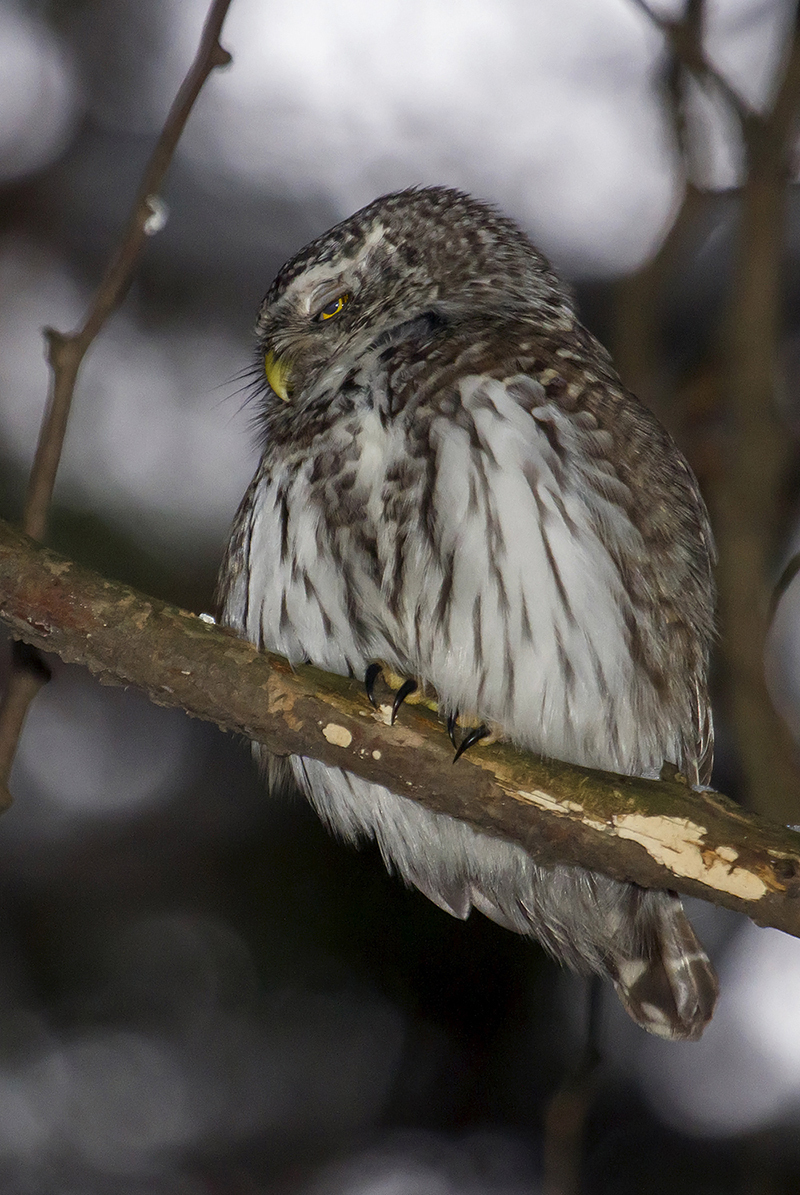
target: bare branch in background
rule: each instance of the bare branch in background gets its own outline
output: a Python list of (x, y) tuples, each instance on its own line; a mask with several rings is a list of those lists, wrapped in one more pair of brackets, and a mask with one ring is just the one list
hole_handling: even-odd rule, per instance
[(746, 100), (706, 56), (702, 42), (702, 32), (704, 9), (704, 0), (687, 0), (683, 16), (677, 19), (664, 18), (655, 13), (645, 0), (632, 0), (635, 6), (646, 14), (649, 19), (664, 35), (672, 52), (701, 84), (712, 86), (725, 100), (742, 123), (754, 116), (754, 111)]
[[(776, 404), (780, 331), (780, 283), (790, 159), (800, 103), (800, 41), (796, 25), (775, 83), (771, 108), (763, 114), (754, 112), (708, 62), (702, 44), (705, 0), (689, 0), (682, 17), (672, 22), (656, 16), (642, 0), (634, 1), (668, 38), (667, 100), (687, 186), (679, 216), (655, 259), (619, 287), (618, 363), (625, 380), (675, 427), (679, 422), (711, 507), (720, 555), (719, 572), (721, 635), (718, 656), (721, 675), (720, 694), (733, 727), (744, 778), (744, 796), (749, 806), (781, 821), (800, 821), (800, 772), (792, 736), (771, 703), (765, 679), (765, 643), (774, 599), (770, 600), (781, 518), (781, 496), (789, 462), (789, 436), (779, 422)], [(658, 335), (659, 306), (666, 277), (706, 197), (693, 188), (691, 112), (685, 105), (680, 77), (688, 73), (715, 86), (739, 119), (745, 159), (733, 274), (723, 330), (713, 344), (709, 360), (681, 390), (682, 415), (668, 411)], [(715, 413), (714, 448), (705, 461), (692, 439), (698, 410)]]
[(543, 1195), (580, 1195), (584, 1188), (582, 1181), (587, 1124), (594, 1099), (602, 1056), (599, 1045), (601, 1038), (601, 983), (598, 976), (592, 976), (586, 985), (587, 1003), (587, 1018), (584, 1047), (575, 1069), (568, 1074), (546, 1106), (543, 1130)]
[[(106, 270), (83, 326), (71, 334), (63, 333), (51, 328), (45, 330), (52, 378), (27, 491), (23, 522), (25, 533), (38, 540), (43, 539), (77, 377), (83, 358), (109, 316), (119, 307), (129, 289), (147, 235), (155, 229), (159, 211), (158, 194), (177, 145), (200, 90), (213, 70), (231, 62), (231, 55), (219, 45), (219, 35), (231, 0), (213, 0), (202, 32), (196, 56), (177, 93), (144, 174), (125, 229)], [(0, 811), (12, 802), (7, 785), (25, 715), (32, 700), (45, 680), (46, 669), (34, 659), (23, 660), (16, 654), (0, 710)]]
[(405, 709), (399, 725), (389, 726), (390, 705), (373, 712), (360, 683), (306, 666), (294, 670), (280, 657), (268, 654), (197, 617), (108, 580), (35, 544), (10, 526), (0, 522), (0, 617), (19, 639), (89, 668), (101, 681), (137, 685), (159, 704), (173, 706), (264, 743), (276, 754), (303, 754), (346, 769), (485, 831), (520, 844), (541, 861), (574, 863), (649, 887), (669, 887), (742, 912), (757, 921), (800, 937), (800, 834), (745, 814), (720, 794), (696, 793), (678, 776), (655, 781), (589, 770), (538, 758), (501, 744), (476, 750), (453, 766), (451, 741), (433, 713), (417, 708)]
[(634, 0), (662, 32), (671, 31), (666, 41), (666, 57), (661, 71), (660, 88), (674, 134), (678, 170), (682, 173), (683, 193), (679, 209), (657, 252), (635, 273), (620, 280), (616, 287), (616, 315), (613, 346), (614, 360), (625, 382), (636, 395), (654, 409), (663, 421), (674, 424), (672, 400), (662, 368), (660, 337), (661, 300), (672, 270), (707, 198), (698, 186), (695, 141), (687, 98), (687, 64), (675, 48), (691, 46), (690, 58), (702, 57), (702, 37), (706, 0), (689, 0), (682, 18), (670, 23), (659, 19), (642, 0)]
[(719, 470), (715, 471), (709, 493), (720, 554), (718, 571), (724, 692), (736, 731), (748, 805), (772, 817), (795, 822), (800, 812), (800, 772), (792, 736), (773, 706), (767, 689), (764, 665), (773, 571), (778, 548), (777, 531), (781, 524), (781, 497), (789, 461), (789, 437), (778, 416), (781, 275), (791, 151), (800, 107), (800, 36), (796, 14), (793, 39), (783, 75), (770, 111), (744, 123), (747, 171), (743, 187), (731, 292), (720, 357), (725, 422)]
[(770, 605), (769, 620), (771, 622), (777, 608), (785, 594), (800, 571), (800, 553), (795, 553), (784, 567), (778, 580), (773, 589)]

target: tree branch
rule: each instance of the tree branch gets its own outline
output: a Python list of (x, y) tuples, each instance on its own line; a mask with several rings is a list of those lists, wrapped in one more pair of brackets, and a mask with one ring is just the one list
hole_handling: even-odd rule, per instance
[(662, 31), (668, 34), (664, 61), (659, 73), (658, 87), (674, 137), (677, 168), (684, 186), (680, 206), (658, 250), (634, 273), (619, 280), (615, 289), (615, 322), (612, 355), (620, 375), (635, 395), (653, 409), (662, 421), (674, 428), (675, 414), (671, 404), (674, 397), (664, 378), (659, 340), (660, 301), (665, 291), (667, 279), (707, 197), (698, 184), (691, 109), (686, 100), (686, 75), (691, 73), (683, 56), (687, 51), (694, 61), (702, 52), (702, 35), (705, 13), (705, 0), (688, 0), (681, 19), (668, 22), (657, 16), (643, 0), (633, 0)]
[[(116, 310), (128, 292), (146, 236), (160, 228), (158, 193), (182, 132), (201, 88), (213, 70), (232, 61), (230, 54), (219, 45), (219, 33), (232, 0), (212, 0), (195, 57), (178, 91), (144, 173), (131, 213), (82, 327), (69, 335), (48, 327), (45, 331), (52, 377), (27, 490), (23, 522), (24, 530), (39, 541), (46, 533), (47, 517), (64, 441), (76, 380), (83, 358), (109, 316)], [(7, 785), (20, 733), (29, 705), (46, 679), (45, 670), (35, 659), (15, 656), (9, 683), (0, 706), (0, 813), (11, 801)]]
[(725, 672), (727, 699), (737, 731), (748, 804), (772, 816), (794, 821), (800, 816), (800, 772), (790, 732), (772, 705), (765, 679), (765, 647), (783, 487), (789, 463), (790, 442), (777, 410), (781, 308), (781, 282), (786, 196), (793, 137), (800, 111), (800, 7), (790, 50), (771, 110), (765, 116), (751, 119), (744, 127), (748, 171), (744, 187), (730, 300), (722, 352), (726, 413), (721, 464), (707, 486), (720, 553), (719, 580), (721, 625), (721, 658)]
[[(718, 656), (725, 706), (735, 730), (744, 780), (744, 798), (749, 806), (782, 821), (800, 821), (800, 769), (792, 736), (771, 702), (765, 678), (765, 645), (772, 612), (793, 573), (787, 569), (770, 601), (785, 479), (789, 470), (790, 442), (776, 410), (781, 324), (781, 272), (786, 196), (794, 134), (800, 110), (800, 6), (796, 7), (793, 35), (777, 72), (770, 107), (760, 114), (745, 104), (707, 60), (702, 43), (704, 0), (687, 0), (682, 18), (668, 21), (654, 14), (645, 0), (634, 1), (667, 37), (673, 65), (711, 82), (724, 94), (740, 121), (746, 168), (742, 186), (733, 275), (723, 331), (716, 342), (710, 368), (684, 391), (684, 401), (712, 393), (719, 427), (710, 468), (699, 470), (711, 511), (720, 557), (718, 576), (721, 632)], [(676, 242), (683, 218), (691, 218), (699, 200), (689, 189), (677, 223), (656, 261), (620, 289), (629, 326), (617, 337), (623, 350), (618, 357), (622, 375), (644, 399), (659, 398), (653, 348), (655, 341), (654, 297), (662, 286), (665, 255)], [(686, 173), (690, 175), (688, 130), (671, 94), (671, 114)], [(664, 409), (667, 423), (677, 421)]]
[(110, 261), (82, 327), (69, 335), (50, 328), (45, 329), (53, 381), (40, 431), (39, 440), (27, 492), (23, 525), (27, 533), (38, 540), (44, 538), (48, 510), (62, 450), (77, 374), (86, 352), (108, 318), (118, 307), (130, 288), (136, 265), (146, 237), (158, 228), (158, 193), (187, 120), (203, 84), (214, 69), (229, 64), (232, 56), (219, 45), (219, 34), (231, 0), (213, 0), (194, 60), (176, 95), (144, 173), (128, 221)]
[(754, 116), (754, 111), (747, 101), (707, 57), (702, 46), (702, 16), (703, 0), (687, 0), (685, 12), (681, 18), (675, 19), (663, 18), (653, 11), (645, 0), (632, 0), (635, 6), (644, 13), (668, 41), (672, 52), (701, 84), (710, 84), (719, 92), (742, 123)]
[(800, 936), (800, 834), (747, 815), (719, 794), (696, 794), (677, 776), (657, 782), (590, 770), (530, 756), (501, 744), (475, 750), (453, 767), (450, 740), (434, 715), (419, 707), (404, 708), (399, 725), (389, 726), (389, 706), (371, 711), (360, 683), (304, 666), (293, 670), (283, 658), (267, 654), (202, 619), (102, 577), (41, 547), (0, 521), (0, 616), (17, 638), (89, 668), (104, 683), (134, 684), (158, 704), (182, 707), (191, 714), (266, 744), (276, 754), (304, 754), (344, 768), (489, 833), (518, 843), (541, 861), (580, 865), (649, 887), (669, 887), (745, 913), (757, 922)]

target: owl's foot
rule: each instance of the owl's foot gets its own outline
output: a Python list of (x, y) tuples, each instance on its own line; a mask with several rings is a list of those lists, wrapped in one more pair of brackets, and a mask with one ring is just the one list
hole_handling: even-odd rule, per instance
[(376, 686), (379, 677), (387, 687), (394, 692), (390, 716), (390, 724), (394, 724), (402, 705), (407, 701), (411, 704), (422, 703), (436, 712), (438, 706), (426, 693), (424, 686), (412, 678), (403, 678), (377, 661), (367, 667), (364, 679), (365, 689), (369, 700), (374, 708), (379, 709), (382, 704), (376, 694)]
[(482, 723), (481, 725), (471, 728), (465, 735), (457, 748), (452, 762), (455, 763), (467, 750), (478, 742), (489, 737), (491, 733), (490, 729)]
[[(436, 714), (440, 711), (435, 694), (422, 682), (399, 675), (380, 662), (373, 662), (366, 669), (364, 679), (365, 690), (371, 705), (377, 710), (382, 710), (390, 725), (394, 725), (403, 703), (423, 704)], [(455, 750), (454, 763), (468, 750), (483, 739), (494, 743), (501, 735), (498, 727), (490, 727), (483, 723), (461, 720), (457, 710), (450, 713), (447, 718), (447, 728), (450, 739)], [(380, 699), (380, 688), (385, 686), (393, 696), (391, 705)]]
[(398, 713), (404, 701), (417, 691), (418, 687), (416, 681), (411, 678), (407, 678), (402, 684), (396, 694), (393, 702), (391, 718), (391, 724), (393, 725), (396, 719)]
[(378, 701), (375, 695), (375, 684), (378, 678), (382, 673), (382, 668), (379, 663), (373, 662), (366, 669), (364, 680), (364, 684), (368, 699), (370, 703), (374, 708), (378, 708)]
[(458, 724), (458, 710), (449, 714), (447, 720), (447, 729), (452, 744), (455, 749), (453, 764), (468, 750), (478, 742), (488, 738), (495, 742), (496, 735), (490, 728), (483, 723), (466, 728), (463, 736), (459, 742), (456, 731)]

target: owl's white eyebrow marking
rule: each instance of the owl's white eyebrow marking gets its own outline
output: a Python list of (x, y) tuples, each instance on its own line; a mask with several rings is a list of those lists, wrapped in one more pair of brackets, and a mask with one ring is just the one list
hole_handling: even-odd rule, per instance
[(302, 313), (308, 315), (315, 311), (321, 300), (331, 291), (331, 297), (335, 297), (338, 288), (350, 289), (351, 283), (347, 281), (369, 257), (376, 245), (382, 241), (385, 231), (384, 224), (377, 222), (354, 253), (348, 256), (339, 255), (333, 260), (311, 265), (289, 285), (282, 300), (292, 305), (296, 304)]

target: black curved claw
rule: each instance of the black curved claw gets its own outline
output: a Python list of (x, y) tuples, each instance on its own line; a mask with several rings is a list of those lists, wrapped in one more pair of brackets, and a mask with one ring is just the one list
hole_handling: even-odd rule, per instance
[(417, 682), (409, 677), (400, 687), (395, 696), (392, 709), (391, 724), (393, 725), (400, 709), (406, 698), (417, 689)]
[(491, 732), (487, 726), (480, 725), (469, 730), (465, 735), (457, 749), (453, 760), (453, 764), (471, 747), (484, 738), (488, 737)]
[(456, 730), (457, 724), (458, 712), (457, 710), (448, 714), (447, 723), (447, 729), (450, 740), (454, 748), (458, 749), (459, 745), (456, 736)]
[(365, 673), (364, 682), (365, 689), (370, 703), (373, 707), (377, 708), (378, 703), (375, 697), (374, 690), (375, 682), (382, 671), (381, 664), (373, 662), (367, 668)]

